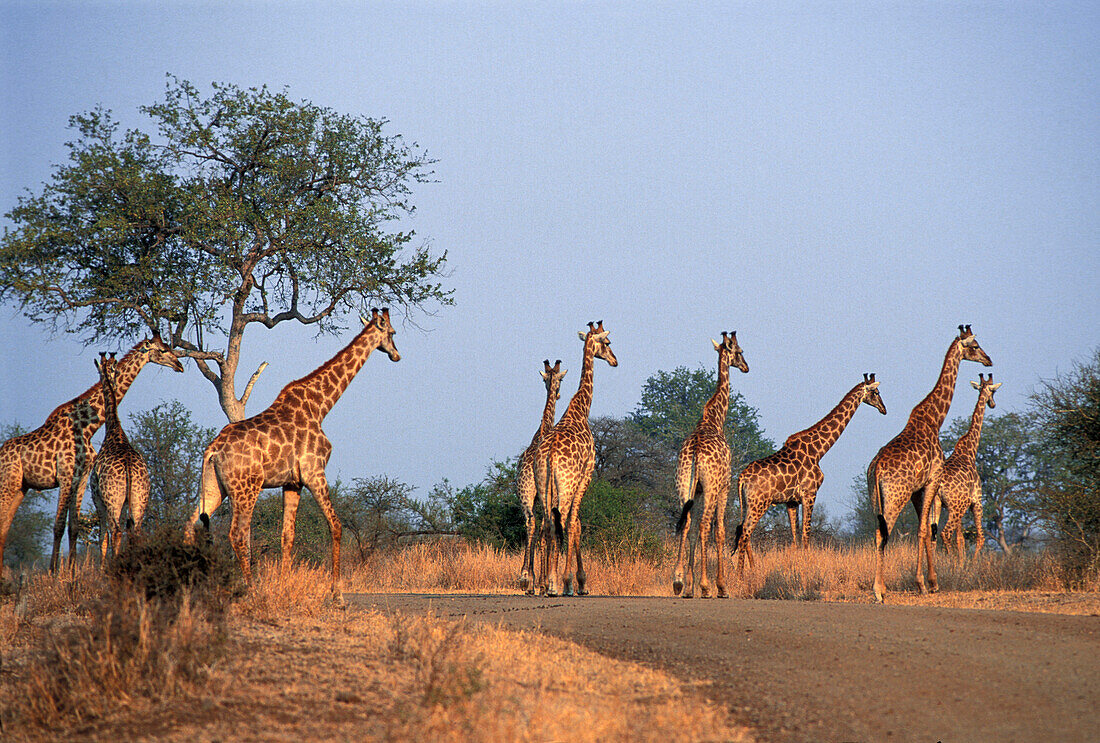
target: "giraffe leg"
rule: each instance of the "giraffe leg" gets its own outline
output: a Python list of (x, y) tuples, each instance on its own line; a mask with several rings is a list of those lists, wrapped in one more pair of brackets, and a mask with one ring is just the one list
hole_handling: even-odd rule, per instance
[[(938, 499), (938, 484), (939, 472), (935, 472), (932, 480), (928, 486), (914, 493), (912, 501), (919, 515), (917, 568), (916, 577), (919, 591), (923, 595), (938, 592), (938, 582), (936, 576), (934, 557), (931, 541), (931, 519), (932, 503)], [(922, 565), (922, 556), (927, 563), (928, 575), (928, 582), (926, 588)]]
[(575, 540), (576, 570), (576, 583), (577, 589), (576, 594), (579, 596), (585, 596), (589, 594), (586, 585), (587, 580), (585, 571), (583, 566), (580, 546), (581, 532), (581, 523), (579, 517), (579, 503), (573, 510), (573, 514), (571, 535)]
[[(693, 453), (690, 448), (684, 448), (679, 456), (676, 477), (676, 487), (681, 509), (681, 513), (677, 527), (677, 554), (673, 574), (673, 594), (679, 596), (684, 590), (684, 553), (690, 539), (691, 521), (691, 512), (696, 502), (698, 483), (692, 480), (691, 463)], [(694, 571), (693, 560), (694, 551), (692, 547), (692, 556), (689, 560), (688, 567), (689, 572)], [(685, 597), (690, 598), (691, 590), (690, 585)]]
[(100, 532), (100, 541), (101, 563), (105, 563), (109, 546), (108, 541), (109, 530), (107, 514), (107, 510), (105, 505), (100, 481), (99, 472), (93, 470), (90, 479), (90, 485), (93, 505), (96, 509)]
[(59, 457), (57, 473), (58, 485), (58, 504), (53, 526), (53, 544), (50, 565), (50, 572), (54, 575), (58, 570), (61, 561), (60, 552), (61, 542), (65, 532), (69, 511), (69, 502), (73, 495), (73, 464)]
[(803, 483), (800, 490), (802, 507), (802, 540), (801, 544), (804, 549), (808, 548), (812, 521), (812, 516), (816, 500), (816, 495), (824, 478), (820, 468), (815, 465), (812, 469), (809, 477)]
[(955, 559), (962, 560), (965, 556), (965, 544), (961, 527), (963, 512), (958, 503), (947, 503), (947, 519), (942, 532), (942, 537), (944, 544), (945, 552), (954, 551)]
[(233, 505), (229, 536), (230, 542), (237, 557), (244, 582), (251, 587), (252, 579), (250, 544), (250, 523), (256, 500), (261, 489), (262, 481), (255, 481), (240, 489), (237, 497), (231, 497)]
[(790, 524), (790, 528), (792, 537), (792, 547), (798, 548), (798, 502), (793, 500), (786, 503), (786, 508)]
[(132, 488), (129, 500), (130, 514), (133, 522), (132, 531), (137, 534), (141, 534), (143, 521), (148, 505), (150, 493), (150, 476), (147, 468), (142, 459), (137, 459), (138, 465), (132, 480)]
[(710, 597), (710, 585), (708, 573), (710, 531), (713, 525), (715, 508), (716, 504), (712, 486), (708, 478), (704, 478), (704, 509), (699, 521), (699, 548), (700, 554), (698, 560), (698, 582), (700, 597), (705, 598)]
[(716, 543), (717, 562), (716, 571), (716, 598), (728, 598), (725, 567), (727, 558), (725, 550), (726, 534), (726, 506), (728, 499), (730, 478), (728, 468), (724, 472), (720, 472), (717, 478), (715, 495)]
[(533, 464), (530, 460), (525, 458), (521, 465), (518, 487), (519, 498), (523, 509), (527, 535), (519, 580), (520, 587), (529, 596), (535, 592), (534, 561), (536, 530), (535, 507), (536, 488), (534, 480), (534, 469)]
[[(877, 528), (875, 532), (876, 554), (876, 569), (873, 588), (876, 603), (884, 603), (886, 592), (884, 576), (885, 552), (891, 532), (904, 504), (908, 499), (902, 490), (888, 481), (872, 481), (868, 483), (872, 491), (872, 503), (876, 504)], [(882, 492), (881, 501), (875, 497), (875, 492)]]
[(983, 512), (981, 498), (981, 487), (979, 483), (975, 488), (976, 494), (972, 501), (972, 505), (973, 515), (977, 532), (974, 556), (976, 561), (981, 550), (983, 549), (986, 538), (983, 529)]
[(816, 488), (815, 490), (803, 495), (802, 532), (801, 545), (803, 549), (809, 547), (812, 515), (815, 503), (816, 495)]
[(332, 575), (331, 592), (334, 600), (339, 606), (344, 606), (340, 561), (340, 551), (342, 535), (342, 526), (330, 500), (326, 474), (322, 470), (315, 473), (303, 483), (310, 490), (325, 516), (329, 526), (332, 548)]
[(25, 495), (26, 491), (22, 486), (23, 476), (20, 458), (18, 453), (13, 446), (0, 446), (0, 567), (2, 567), (2, 558), (8, 534), (16, 512)]
[(742, 513), (742, 523), (738, 526), (735, 536), (735, 544), (734, 548), (738, 558), (736, 572), (737, 581), (743, 580), (744, 574), (744, 565), (747, 557), (751, 568), (755, 569), (755, 562), (751, 544), (751, 535), (757, 524), (763, 515), (766, 505), (762, 506), (756, 503), (754, 499), (754, 493), (751, 486), (747, 486), (745, 500), (747, 513)]
[(281, 539), (281, 573), (285, 575), (293, 563), (293, 548), (295, 536), (296, 515), (300, 500), (300, 489), (296, 486), (287, 485), (283, 487), (284, 506)]

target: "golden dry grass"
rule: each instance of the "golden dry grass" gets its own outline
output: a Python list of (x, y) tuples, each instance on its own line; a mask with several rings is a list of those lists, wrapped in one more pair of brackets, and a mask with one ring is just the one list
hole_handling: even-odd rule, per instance
[[(1009, 555), (991, 551), (961, 561), (939, 549), (935, 555), (940, 594), (921, 598), (915, 581), (916, 545), (911, 541), (899, 541), (887, 549), (884, 572), (889, 601), (897, 603), (929, 603), (934, 605), (1009, 608), (1020, 610), (1089, 613), (1096, 604), (1097, 585), (1083, 591), (1070, 591), (1055, 560), (1044, 553), (1015, 552)], [(458, 540), (417, 544), (380, 553), (347, 571), (346, 589), (355, 592), (507, 593), (518, 591), (519, 554), (479, 544), (473, 545)], [(747, 567), (743, 582), (733, 579), (734, 560), (727, 555), (727, 586), (732, 596), (750, 598), (870, 602), (876, 554), (873, 545), (814, 546), (805, 550), (786, 547), (757, 549), (755, 567)], [(660, 559), (617, 556), (609, 553), (587, 552), (584, 559), (591, 593), (621, 596), (672, 596), (671, 581), (674, 553), (671, 544)], [(717, 561), (712, 557), (710, 574), (713, 581)], [(1066, 600), (1051, 600), (1051, 596), (1062, 596)]]
[[(749, 740), (723, 709), (668, 675), (633, 664), (608, 659), (570, 643), (539, 635), (429, 617), (346, 612), (327, 599), (328, 569), (297, 566), (283, 573), (276, 565), (260, 564), (253, 589), (222, 616), (210, 617), (186, 599), (169, 609), (151, 604), (135, 593), (112, 587), (96, 566), (84, 565), (66, 578), (39, 575), (18, 596), (0, 605), (0, 738), (14, 740), (97, 740), (106, 738), (195, 741), (222, 740), (404, 740), (413, 739), (494, 741), (561, 740)], [(464, 560), (492, 554), (474, 549)]]

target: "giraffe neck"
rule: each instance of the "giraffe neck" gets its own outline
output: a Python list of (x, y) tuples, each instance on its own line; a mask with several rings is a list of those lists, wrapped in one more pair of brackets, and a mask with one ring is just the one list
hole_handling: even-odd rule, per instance
[(562, 421), (583, 422), (587, 425), (592, 400), (593, 384), (593, 373), (595, 345), (586, 342), (584, 352), (582, 367), (578, 389), (572, 398), (565, 412), (562, 417)]
[(557, 395), (557, 390), (552, 385), (548, 392), (544, 410), (541, 421), (539, 430), (537, 435), (542, 436), (553, 427), (556, 409)]
[(280, 393), (275, 402), (283, 401), (292, 390), (303, 392), (310, 400), (309, 410), (321, 420), (329, 413), (372, 352), (383, 339), (383, 331), (371, 322), (355, 338), (332, 358), (307, 376), (289, 384)]
[(984, 388), (973, 413), (970, 425), (966, 433), (958, 440), (952, 454), (952, 458), (958, 457), (970, 462), (975, 460), (980, 439), (987, 399)]
[[(51, 416), (62, 414), (69, 418), (72, 423), (79, 426), (89, 436), (94, 435), (106, 420), (106, 407), (102, 379), (77, 398), (59, 407)], [(126, 354), (116, 365), (115, 394), (114, 406), (116, 410), (118, 404), (148, 359), (148, 355), (139, 350), (140, 342)]]
[(104, 405), (105, 437), (104, 442), (110, 441), (128, 443), (118, 417), (117, 398), (117, 393), (112, 384), (107, 383), (102, 385)]
[(785, 445), (798, 441), (806, 448), (813, 458), (819, 460), (836, 442), (854, 415), (862, 401), (864, 384), (860, 383), (847, 393), (837, 405), (821, 420), (809, 428), (790, 437)]
[(727, 360), (720, 355), (719, 359), (718, 376), (715, 392), (705, 405), (697, 430), (705, 429), (715, 431), (722, 432), (728, 411), (730, 394), (729, 367)]
[(942, 426), (950, 407), (955, 389), (959, 366), (962, 358), (962, 346), (959, 339), (955, 339), (947, 351), (939, 378), (934, 388), (912, 411), (909, 421), (910, 425), (926, 425), (938, 432)]

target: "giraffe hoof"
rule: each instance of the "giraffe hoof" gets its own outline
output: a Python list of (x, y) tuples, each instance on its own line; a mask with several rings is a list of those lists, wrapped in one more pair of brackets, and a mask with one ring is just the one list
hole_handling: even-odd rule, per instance
[(718, 589), (716, 597), (720, 599), (728, 599), (729, 595), (726, 589), (722, 588), (723, 589)]
[(693, 597), (693, 591), (689, 590), (683, 593), (683, 598), (688, 599), (692, 599)]

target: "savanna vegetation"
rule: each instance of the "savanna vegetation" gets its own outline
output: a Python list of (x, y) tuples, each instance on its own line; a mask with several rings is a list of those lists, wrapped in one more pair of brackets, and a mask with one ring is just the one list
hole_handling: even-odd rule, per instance
[[(99, 539), (95, 518), (84, 517), (73, 569), (52, 577), (37, 571), (50, 522), (51, 499), (31, 491), (17, 512), (2, 559), (16, 570), (0, 598), (0, 737), (33, 739), (176, 736), (192, 740), (199, 717), (215, 718), (224, 738), (275, 731), (330, 738), (533, 739), (740, 739), (723, 710), (662, 674), (600, 658), (564, 642), (445, 620), (344, 612), (325, 601), (329, 527), (313, 499), (298, 510), (294, 568), (279, 572), (282, 494), (266, 492), (254, 511), (256, 584), (245, 592), (225, 541), (230, 503), (215, 516), (210, 540), (184, 545), (181, 532), (198, 492), (200, 454), (216, 432), (194, 424), (187, 407), (173, 400), (131, 415), (126, 429), (150, 467), (151, 497), (144, 531), (104, 566), (90, 558)], [(0, 239), (0, 302), (18, 305), (29, 319), (81, 334), (90, 343), (120, 343), (153, 332), (194, 362), (213, 387), (228, 420), (241, 420), (256, 374), (238, 392), (237, 369), (246, 329), (294, 321), (337, 332), (345, 318), (378, 302), (424, 312), (453, 299), (441, 282), (447, 258), (393, 225), (413, 211), (410, 186), (431, 179), (431, 159), (384, 131), (386, 121), (345, 115), (271, 91), (216, 84), (208, 97), (187, 82), (170, 77), (163, 100), (141, 109), (156, 131), (121, 130), (109, 111), (99, 109), (73, 117), (69, 159), (40, 191), (20, 198)], [(1100, 350), (1066, 374), (1040, 383), (1025, 412), (988, 415), (978, 456), (990, 550), (980, 561), (948, 559), (938, 568), (942, 593), (925, 602), (1067, 611), (1095, 611), (1100, 565)], [(331, 500), (343, 525), (346, 588), (350, 591), (515, 591), (525, 527), (516, 494), (517, 449), (487, 463), (482, 480), (458, 486), (447, 479), (421, 494), (392, 474), (368, 473), (331, 484)], [(597, 593), (671, 596), (672, 539), (680, 509), (672, 482), (678, 450), (714, 389), (713, 371), (682, 367), (652, 374), (629, 415), (592, 420), (597, 468), (580, 510), (589, 583)], [(846, 515), (816, 509), (811, 548), (791, 550), (786, 515), (774, 508), (753, 534), (760, 558), (742, 582), (729, 585), (734, 596), (797, 600), (869, 601), (875, 521), (862, 479), (856, 480)], [(725, 424), (734, 470), (775, 450), (750, 401), (734, 392)], [(896, 528), (885, 576), (903, 602), (915, 559), (913, 514), (906, 511)], [(949, 450), (970, 422), (967, 415), (943, 427), (944, 449)], [(315, 696), (317, 674), (344, 688), (334, 699)], [(576, 679), (598, 679), (599, 694), (572, 694)], [(1047, 598), (1081, 588), (1094, 592), (1079, 602)], [(731, 533), (740, 515), (733, 497), (723, 517)], [(279, 700), (256, 714), (254, 696)], [(5, 440), (23, 430), (10, 422), (0, 434)]]

